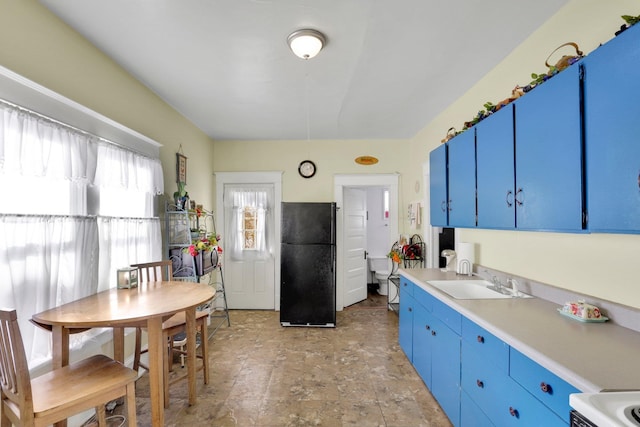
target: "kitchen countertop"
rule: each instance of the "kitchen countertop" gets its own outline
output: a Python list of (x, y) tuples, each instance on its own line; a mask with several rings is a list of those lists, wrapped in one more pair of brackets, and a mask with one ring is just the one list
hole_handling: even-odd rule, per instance
[(400, 269), (398, 273), (404, 276), (438, 299), (577, 388), (583, 392), (594, 393), (605, 391), (640, 390), (640, 371), (638, 362), (640, 354), (640, 333), (618, 325), (610, 321), (602, 323), (584, 323), (560, 315), (557, 311), (559, 305), (537, 297), (529, 298), (467, 300), (455, 299), (426, 282), (430, 280), (470, 280), (468, 276), (458, 275), (454, 272), (443, 272), (439, 269)]

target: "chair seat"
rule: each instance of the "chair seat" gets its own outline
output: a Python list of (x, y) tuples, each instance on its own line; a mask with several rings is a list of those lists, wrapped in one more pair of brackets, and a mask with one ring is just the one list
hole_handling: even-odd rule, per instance
[(97, 402), (104, 401), (105, 389), (112, 388), (116, 394), (114, 397), (122, 396), (116, 392), (137, 378), (137, 373), (121, 364), (103, 355), (96, 355), (89, 358), (53, 371), (31, 380), (34, 410), (36, 417), (46, 416), (50, 412), (56, 412), (65, 407), (72, 407), (80, 402), (85, 402), (93, 396)]

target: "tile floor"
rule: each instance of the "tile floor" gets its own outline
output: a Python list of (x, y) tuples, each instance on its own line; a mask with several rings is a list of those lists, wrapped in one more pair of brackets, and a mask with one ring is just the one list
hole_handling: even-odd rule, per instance
[[(198, 372), (198, 404), (188, 407), (185, 380), (171, 387), (171, 404), (165, 413), (166, 426), (258, 426), (262, 427), (299, 426), (387, 426), (409, 427), (422, 426), (442, 427), (451, 425), (399, 347), (397, 340), (398, 316), (387, 310), (383, 299), (371, 293), (368, 299), (337, 314), (337, 328), (316, 328), (280, 327), (279, 312), (234, 310), (230, 311), (231, 327), (222, 326), (211, 339), (210, 350), (211, 381), (207, 386), (203, 384)], [(150, 426), (150, 406), (148, 382), (146, 373), (137, 382), (137, 409), (139, 426)], [(177, 363), (175, 369), (181, 369)]]

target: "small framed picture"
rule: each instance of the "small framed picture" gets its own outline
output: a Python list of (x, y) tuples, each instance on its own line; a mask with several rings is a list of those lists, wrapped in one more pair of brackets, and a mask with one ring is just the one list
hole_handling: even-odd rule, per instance
[(176, 165), (177, 183), (181, 183), (185, 185), (187, 184), (187, 157), (180, 153), (176, 153)]

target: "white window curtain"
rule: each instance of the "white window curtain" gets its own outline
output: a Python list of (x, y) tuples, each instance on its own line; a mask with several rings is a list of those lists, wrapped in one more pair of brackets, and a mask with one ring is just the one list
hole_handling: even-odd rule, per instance
[[(0, 307), (15, 307), (18, 313), (30, 367), (34, 367), (51, 357), (50, 333), (41, 331), (28, 321), (34, 313), (116, 286), (115, 272), (117, 268), (161, 258), (161, 237), (159, 219), (153, 217), (154, 196), (163, 192), (164, 184), (160, 160), (145, 156), (0, 100), (0, 183), (7, 196), (0, 198)], [(99, 331), (74, 335), (71, 341), (72, 347), (81, 346)]]
[(98, 220), (100, 261), (99, 266), (99, 282), (97, 291), (108, 290), (116, 285), (116, 270), (138, 262), (148, 262), (162, 259), (161, 228), (159, 219), (155, 218), (148, 219), (126, 218), (100, 218)]
[(13, 307), (17, 310), (28, 360), (35, 365), (50, 359), (51, 355), (50, 332), (42, 330), (30, 324), (29, 320), (32, 314), (95, 293), (97, 289), (98, 243), (98, 231), (95, 218), (17, 216), (0, 216), (0, 302), (3, 307)]
[[(273, 256), (273, 236), (269, 235), (269, 230), (266, 225), (273, 215), (274, 194), (272, 186), (250, 185), (230, 185), (225, 187), (224, 199), (226, 230), (234, 230), (230, 235), (225, 237), (226, 241), (225, 250), (229, 251), (230, 257), (234, 260), (266, 259)], [(244, 237), (243, 232), (243, 224), (244, 212), (246, 208), (255, 209), (257, 218), (255, 238), (256, 242), (255, 249), (247, 250), (243, 248)]]

